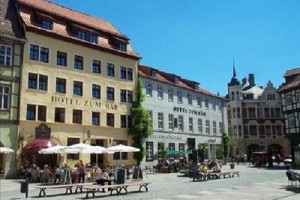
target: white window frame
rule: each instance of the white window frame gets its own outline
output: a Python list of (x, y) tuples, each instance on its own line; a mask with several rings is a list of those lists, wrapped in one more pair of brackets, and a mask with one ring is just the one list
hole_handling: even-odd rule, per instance
[(198, 118), (198, 131), (200, 134), (203, 133), (203, 122), (202, 118)]
[(205, 122), (206, 126), (206, 134), (210, 135), (210, 120), (206, 120)]
[(183, 99), (181, 98), (183, 98), (182, 93), (181, 89), (180, 91), (179, 89), (177, 92), (177, 101), (180, 105), (181, 104), (183, 103)]
[(146, 95), (148, 96), (152, 96), (152, 83), (146, 83)]
[(168, 119), (169, 123), (169, 130), (174, 130), (174, 115), (173, 114), (169, 114), (168, 118), (170, 119)]
[[(12, 66), (12, 61), (13, 51), (13, 47), (10, 45), (8, 45), (0, 44), (0, 56), (1, 60), (3, 57), (3, 63), (0, 63), (0, 65), (8, 66)], [(2, 49), (3, 47), (4, 49), (4, 53), (1, 53)], [(8, 49), (10, 49), (10, 54), (8, 54)], [(8, 65), (7, 63), (8, 61)]]
[(178, 130), (180, 131), (184, 131), (184, 120), (182, 115), (181, 115), (179, 116), (178, 117)]
[(189, 132), (193, 132), (193, 118), (191, 117), (189, 117)]
[(168, 100), (169, 102), (173, 102), (174, 96), (174, 90), (172, 88), (168, 88)]
[(163, 99), (163, 86), (159, 85), (157, 87), (157, 95), (158, 99)]
[(163, 113), (159, 112), (158, 115), (158, 119), (157, 117), (158, 121), (158, 129), (164, 129), (164, 118)]
[[(0, 110), (9, 110), (10, 106), (10, 100), (11, 90), (10, 86), (0, 86), (1, 90), (0, 91), (1, 92), (0, 95), (0, 102), (1, 102), (0, 106)], [(8, 93), (4, 91), (7, 89), (8, 89)], [(6, 108), (5, 106), (6, 104)]]

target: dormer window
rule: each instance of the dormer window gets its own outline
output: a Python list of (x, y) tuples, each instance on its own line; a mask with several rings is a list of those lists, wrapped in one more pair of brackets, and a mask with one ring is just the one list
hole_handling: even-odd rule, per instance
[(94, 34), (87, 31), (79, 30), (77, 30), (76, 33), (77, 38), (82, 39), (80, 40), (84, 40), (91, 43), (95, 44), (99, 43), (97, 41), (97, 35)]
[(177, 85), (179, 82), (178, 76), (177, 78), (175, 75), (174, 79), (174, 83)]
[(42, 18), (42, 19), (39, 20), (39, 23), (40, 27), (44, 29), (51, 30), (53, 29), (53, 22), (50, 20)]
[(126, 52), (127, 50), (127, 43), (118, 39), (114, 38), (111, 38), (110, 40), (110, 44), (111, 44), (113, 48), (118, 49), (118, 50)]
[(151, 70), (151, 77), (156, 78), (156, 70)]

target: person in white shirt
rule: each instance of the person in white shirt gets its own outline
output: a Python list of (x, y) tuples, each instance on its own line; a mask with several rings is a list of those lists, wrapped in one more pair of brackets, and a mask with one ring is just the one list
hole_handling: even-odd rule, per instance
[(300, 181), (300, 174), (298, 173), (297, 173), (291, 169), (290, 165), (286, 165), (286, 169), (287, 169), (286, 173), (288, 174), (288, 172), (291, 176), (292, 180), (296, 180)]
[[(108, 185), (111, 185), (111, 181), (112, 182), (108, 174), (105, 170), (103, 170), (103, 169), (99, 171), (96, 177), (96, 182), (98, 183), (96, 184), (105, 185), (105, 181), (106, 183), (107, 181)], [(103, 189), (102, 192), (105, 192), (105, 189)]]

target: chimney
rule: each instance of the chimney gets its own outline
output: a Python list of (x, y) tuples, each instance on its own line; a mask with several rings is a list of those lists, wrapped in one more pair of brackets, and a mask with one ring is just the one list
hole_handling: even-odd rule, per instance
[(253, 87), (251, 86), (255, 86), (254, 74), (249, 74), (249, 80), (248, 78), (249, 86)]

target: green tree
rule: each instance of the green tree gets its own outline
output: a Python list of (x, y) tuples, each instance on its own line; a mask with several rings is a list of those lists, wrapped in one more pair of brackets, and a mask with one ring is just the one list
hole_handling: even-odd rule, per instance
[(137, 98), (135, 102), (134, 101), (131, 109), (132, 125), (129, 129), (129, 135), (131, 135), (133, 143), (132, 145), (135, 147), (140, 149), (140, 151), (134, 153), (134, 157), (137, 161), (138, 166), (143, 159), (145, 155), (145, 151), (144, 144), (146, 139), (151, 136), (153, 132), (151, 126), (151, 118), (149, 112), (142, 106), (142, 102), (145, 100), (145, 96), (143, 93), (143, 88), (142, 81), (138, 77), (137, 84)]
[(226, 132), (223, 132), (222, 137), (224, 152), (223, 150), (224, 156), (224, 162), (226, 165), (226, 161), (229, 155), (229, 147), (231, 140), (231, 139)]

